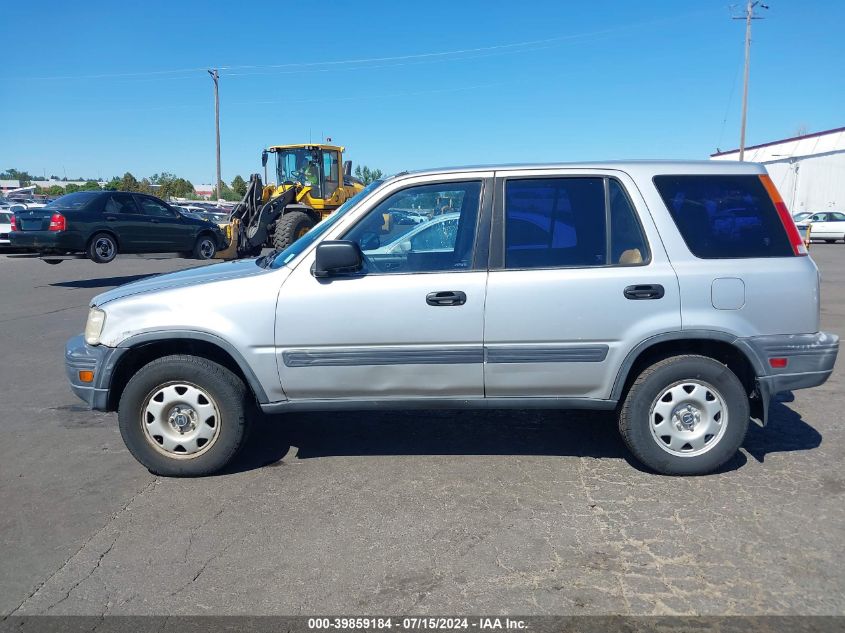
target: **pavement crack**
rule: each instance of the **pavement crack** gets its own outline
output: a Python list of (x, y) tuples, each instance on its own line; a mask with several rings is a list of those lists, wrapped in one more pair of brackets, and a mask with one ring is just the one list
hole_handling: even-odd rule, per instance
[[(78, 549), (68, 558), (51, 574), (36, 586), (32, 592), (4, 617), (0, 621), (1, 622), (14, 615), (30, 600), (40, 592), (44, 586), (54, 578), (96, 538), (138, 499), (155, 485), (158, 479), (154, 478), (136, 493), (116, 512), (110, 517), (102, 527), (86, 539)], [(117, 539), (117, 536), (109, 547), (99, 558), (95, 567), (83, 581), (87, 579), (100, 564), (103, 558), (112, 548)], [(77, 586), (82, 583), (82, 580), (68, 591), (68, 594)], [(64, 597), (60, 602), (68, 598)], [(47, 609), (54, 607), (56, 603)]]

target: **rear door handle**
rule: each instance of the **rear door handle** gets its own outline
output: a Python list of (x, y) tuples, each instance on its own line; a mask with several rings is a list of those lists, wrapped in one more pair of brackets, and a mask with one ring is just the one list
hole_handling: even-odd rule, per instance
[(108, 216), (104, 219), (106, 219), (106, 221), (116, 221), (117, 219), (116, 217), (112, 216)]
[(427, 304), (433, 306), (457, 306), (465, 304), (466, 300), (466, 294), (461, 291), (439, 291), (427, 294), (426, 299)]
[(626, 298), (632, 300), (636, 300), (659, 299), (663, 297), (665, 293), (664, 287), (659, 284), (645, 284), (641, 285), (632, 285), (625, 288), (623, 293)]

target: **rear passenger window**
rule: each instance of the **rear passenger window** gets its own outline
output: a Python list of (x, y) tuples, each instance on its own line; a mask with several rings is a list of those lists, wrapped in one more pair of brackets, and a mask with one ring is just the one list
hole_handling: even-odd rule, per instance
[(609, 265), (636, 265), (648, 262), (648, 249), (633, 207), (622, 187), (616, 180), (599, 177), (562, 177), (535, 179), (515, 179), (506, 181), (505, 204), (505, 267), (513, 269), (604, 266)]
[(792, 256), (793, 252), (785, 230), (776, 209), (759, 177), (753, 175), (717, 176), (664, 175), (654, 177), (654, 183), (689, 249), (696, 257), (708, 259), (729, 258), (782, 257)]

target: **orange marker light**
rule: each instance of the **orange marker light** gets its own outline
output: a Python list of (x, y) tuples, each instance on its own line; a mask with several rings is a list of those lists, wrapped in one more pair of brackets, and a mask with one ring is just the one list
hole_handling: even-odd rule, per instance
[(93, 382), (94, 378), (94, 372), (89, 370), (79, 370), (78, 374), (80, 381), (85, 383), (89, 383)]

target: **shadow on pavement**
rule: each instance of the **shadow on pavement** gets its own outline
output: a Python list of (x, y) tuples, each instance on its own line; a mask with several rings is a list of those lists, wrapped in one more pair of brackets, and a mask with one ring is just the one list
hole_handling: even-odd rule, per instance
[[(245, 450), (229, 472), (238, 472), (283, 464), (282, 459), (292, 446), (297, 448), (296, 458), (305, 459), (332, 456), (416, 455), (532, 455), (622, 458), (638, 470), (649, 471), (630, 456), (618, 432), (614, 412), (497, 410), (489, 411), (416, 411), (295, 413), (258, 420)], [(822, 436), (789, 408), (778, 402), (772, 405), (770, 420), (765, 429), (751, 423), (743, 447), (756, 461), (763, 462), (766, 454), (814, 449), (820, 445)], [(748, 461), (744, 453), (739, 452), (716, 472), (727, 472), (741, 468)]]
[(128, 275), (116, 277), (111, 277), (88, 279), (83, 279), (53, 283), (49, 286), (72, 288), (95, 288), (117, 286), (136, 281), (149, 277), (154, 276), (154, 274), (142, 274), (138, 275)]

